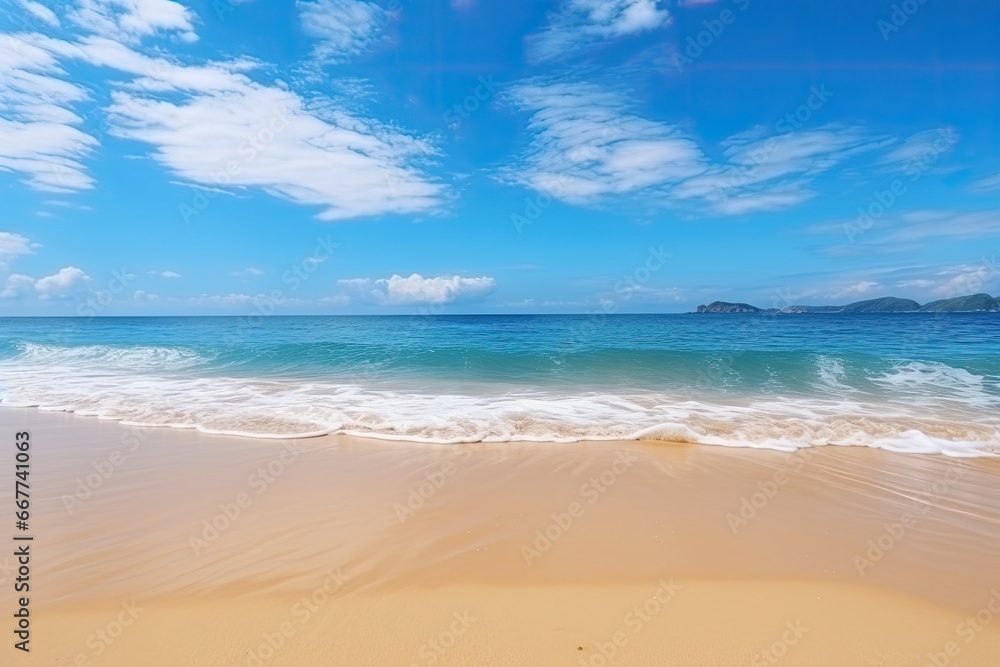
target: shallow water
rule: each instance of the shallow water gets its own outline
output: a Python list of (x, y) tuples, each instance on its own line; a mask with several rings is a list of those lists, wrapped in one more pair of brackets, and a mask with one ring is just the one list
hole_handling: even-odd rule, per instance
[(42, 318), (0, 319), (0, 396), (3, 404), (69, 411), (137, 424), (161, 425), (257, 437), (300, 437), (331, 433), (442, 443), (522, 440), (653, 439), (790, 450), (807, 446), (848, 443), (904, 451), (970, 456), (1000, 453), (1000, 318), (993, 314), (929, 314), (757, 315), (300, 317)]

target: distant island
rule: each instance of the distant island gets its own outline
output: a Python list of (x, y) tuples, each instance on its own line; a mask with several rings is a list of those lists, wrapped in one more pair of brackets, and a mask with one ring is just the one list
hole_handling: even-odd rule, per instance
[(774, 308), (760, 308), (749, 304), (715, 301), (707, 305), (699, 305), (695, 313), (769, 313), (788, 314), (811, 313), (901, 313), (924, 312), (1000, 312), (1000, 299), (984, 293), (934, 301), (922, 305), (912, 300), (893, 297), (886, 297), (861, 301), (839, 306), (821, 306), (795, 305), (780, 309)]

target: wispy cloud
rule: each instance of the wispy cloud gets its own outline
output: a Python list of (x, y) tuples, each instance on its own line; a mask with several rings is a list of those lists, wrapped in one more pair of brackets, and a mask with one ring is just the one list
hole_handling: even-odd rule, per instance
[(721, 146), (721, 160), (708, 158), (693, 136), (676, 124), (646, 119), (633, 112), (624, 97), (591, 83), (530, 81), (513, 87), (507, 96), (519, 107), (532, 113), (527, 127), (534, 139), (526, 152), (500, 175), (507, 182), (522, 185), (569, 203), (590, 204), (618, 195), (642, 195), (655, 202), (704, 206), (718, 214), (733, 215), (792, 207), (816, 195), (811, 181), (838, 164), (886, 144), (859, 127), (831, 124), (808, 130), (786, 131), (757, 127), (724, 140)]
[(235, 193), (221, 188), (201, 185), (194, 183), (170, 180), (170, 184), (214, 194), (220, 194), (234, 197), (239, 196)]
[(86, 31), (101, 36), (132, 43), (161, 32), (177, 34), (184, 41), (192, 42), (198, 39), (193, 23), (195, 18), (193, 12), (181, 4), (172, 0), (77, 0), (77, 6), (67, 14), (71, 21)]
[(863, 280), (856, 283), (849, 285), (830, 295), (831, 298), (843, 298), (848, 297), (852, 298), (861, 296), (871, 294), (876, 287), (879, 287), (879, 283), (871, 280)]
[(243, 269), (235, 271), (230, 272), (229, 276), (238, 277), (258, 277), (263, 275), (266, 273), (264, 271), (258, 268), (252, 267), (248, 267)]
[[(320, 220), (336, 220), (393, 213), (415, 213), (436, 210), (447, 199), (445, 186), (426, 175), (420, 166), (438, 153), (430, 139), (350, 112), (330, 101), (322, 105), (307, 101), (289, 88), (257, 84), (245, 74), (257, 64), (246, 60), (185, 66), (164, 58), (149, 58), (119, 43), (101, 38), (88, 38), (75, 43), (47, 39), (35, 59), (53, 66), (53, 54), (112, 69), (133, 77), (113, 92), (109, 113), (110, 133), (153, 146), (152, 157), (180, 178), (208, 188), (257, 188), (293, 202), (318, 207)], [(63, 153), (84, 154), (95, 141), (65, 125), (62, 129)], [(32, 165), (18, 165), (22, 170), (33, 169), (32, 178), (40, 186), (67, 189), (67, 176), (51, 176), (44, 162)], [(89, 187), (91, 183), (80, 164), (63, 159), (57, 166), (74, 174), (76, 187)]]
[(996, 294), (1000, 291), (1000, 273), (996, 271), (995, 260), (985, 260), (975, 264), (966, 262), (962, 263), (935, 265), (902, 267), (883, 271), (884, 284), (891, 284), (903, 289), (910, 289), (917, 299), (929, 300), (941, 298), (950, 298), (984, 292)]
[(568, 56), (588, 45), (605, 42), (625, 36), (651, 31), (668, 23), (670, 16), (662, 0), (563, 0), (557, 13), (550, 15), (550, 24), (539, 32), (527, 38), (528, 57), (537, 62), (552, 60)]
[(571, 203), (588, 203), (605, 196), (624, 194), (682, 181), (704, 172), (707, 167), (707, 161), (695, 142), (677, 127), (644, 119), (628, 112), (627, 106), (619, 96), (594, 84), (530, 82), (513, 87), (509, 95), (511, 100), (522, 109), (533, 112), (527, 128), (534, 138), (526, 153), (502, 174), (504, 180), (522, 185)]
[[(863, 268), (813, 272), (781, 277), (781, 283), (769, 287), (759, 295), (761, 302), (778, 292), (782, 297), (780, 303), (772, 303), (777, 307), (792, 305), (840, 305), (853, 301), (885, 296), (910, 298), (922, 303), (938, 299), (970, 295), (976, 293), (1000, 293), (1000, 274), (997, 270), (995, 258), (984, 258), (978, 263), (927, 264), (923, 263), (899, 265), (875, 266)], [(795, 285), (790, 291), (787, 285)]]
[(1000, 190), (1000, 173), (974, 181), (971, 185), (970, 188), (973, 192), (982, 193)]
[(973, 292), (978, 292), (988, 285), (995, 274), (988, 268), (984, 266), (962, 266), (945, 275), (939, 284), (933, 290), (937, 295), (945, 297), (963, 296)]
[(52, 27), (60, 27), (60, 22), (57, 16), (48, 6), (32, 0), (20, 0), (20, 5), (29, 13), (37, 19)]
[(392, 18), (392, 12), (374, 3), (357, 0), (300, 0), (297, 4), (303, 29), (309, 35), (317, 39), (318, 43), (314, 50), (315, 56), (321, 60), (339, 60), (366, 50), (379, 38), (384, 28)]
[(432, 210), (442, 204), (444, 187), (424, 176), (414, 162), (435, 153), (428, 141), (370, 120), (335, 112), (323, 118), (309, 111), (297, 95), (280, 89), (250, 85), (237, 92), (196, 95), (186, 103), (172, 103), (117, 92), (110, 110), (117, 135), (154, 145), (154, 158), (178, 176), (212, 187), (236, 186), (255, 187), (297, 203), (319, 207), (319, 219), (335, 220), (392, 213), (409, 213)]
[(145, 55), (124, 43), (134, 36), (191, 28), (189, 10), (168, 0), (84, 0), (74, 11), (75, 21), (96, 33), (73, 42), (36, 35), (0, 35), (0, 128), (6, 138), (0, 147), (0, 170), (20, 172), (34, 189), (68, 192), (94, 187), (83, 163), (99, 143), (79, 128), (83, 123), (72, 107), (87, 97), (87, 91), (67, 80), (61, 62), (82, 62), (112, 71), (112, 103), (107, 109), (109, 134), (152, 146), (151, 157), (185, 183), (222, 191), (254, 188), (288, 200), (317, 208), (320, 220), (337, 220), (388, 214), (410, 214), (437, 211), (449, 197), (445, 186), (424, 171), (438, 153), (434, 139), (367, 117), (336, 102), (311, 94), (307, 100), (284, 84), (264, 85), (249, 77), (262, 64), (246, 59), (186, 65), (168, 57)]
[(22, 35), (0, 34), (0, 137), (0, 170), (20, 173), (31, 188), (52, 192), (69, 192), (92, 188), (94, 182), (83, 163), (98, 145), (97, 140), (79, 128), (83, 122), (73, 109), (74, 105), (88, 98), (87, 90), (69, 81), (54, 55), (41, 46), (53, 42), (39, 36), (27, 37)]
[(168, 271), (150, 271), (146, 273), (149, 275), (155, 277), (170, 279), (177, 279), (183, 277), (179, 273), (172, 271), (166, 270)]
[[(818, 247), (820, 254), (835, 257), (904, 252), (915, 248), (928, 241), (959, 241), (984, 238), (1000, 238), (1000, 212), (992, 210), (975, 211), (928, 210), (914, 210), (886, 216), (875, 221), (861, 234), (849, 235), (845, 230), (857, 229), (858, 220), (836, 221), (815, 225), (806, 229), (809, 234), (832, 236), (834, 243)], [(853, 237), (854, 243), (845, 242)]]
[(881, 158), (880, 163), (894, 169), (910, 173), (925, 171), (941, 154), (950, 150), (959, 140), (959, 135), (952, 127), (945, 127), (920, 131), (910, 136), (890, 150)]
[(458, 276), (426, 278), (415, 273), (407, 277), (395, 275), (389, 278), (373, 280), (366, 278), (339, 280), (338, 284), (355, 294), (368, 301), (381, 305), (436, 305), (481, 298), (492, 292), (496, 285), (494, 278), (484, 276), (467, 278)]
[(374, 120), (357, 117), (332, 105), (320, 110), (311, 109), (294, 91), (252, 83), (240, 74), (231, 74), (224, 89), (209, 87), (183, 101), (171, 102), (123, 91), (116, 92), (110, 111), (115, 134), (155, 146), (154, 158), (178, 176), (208, 187), (244, 186), (258, 188), (297, 203), (320, 207), (319, 219), (335, 220), (392, 213), (410, 213), (433, 210), (442, 204), (445, 187), (424, 175), (417, 164), (437, 153), (429, 140)]
[(843, 162), (884, 145), (885, 141), (871, 136), (862, 128), (837, 124), (828, 124), (815, 128), (781, 132), (759, 127), (733, 136), (722, 142), (724, 160), (715, 162), (704, 172), (679, 185), (673, 193), (676, 198), (699, 200), (721, 214), (739, 214), (792, 207), (817, 195), (811, 184), (815, 178)]

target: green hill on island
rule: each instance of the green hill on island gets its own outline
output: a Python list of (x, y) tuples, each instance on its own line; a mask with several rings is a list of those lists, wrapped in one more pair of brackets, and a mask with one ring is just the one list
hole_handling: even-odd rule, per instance
[(968, 296), (940, 300), (927, 303), (920, 309), (924, 312), (1000, 312), (1000, 301), (987, 294), (981, 293)]
[(918, 302), (908, 299), (902, 299), (894, 297), (884, 297), (882, 298), (874, 299), (856, 302), (849, 304), (843, 307), (840, 312), (849, 313), (890, 312), (914, 312), (919, 311), (921, 307)]
[(850, 314), (883, 313), (938, 312), (1000, 312), (1000, 300), (984, 293), (965, 296), (934, 301), (922, 306), (914, 300), (894, 297), (885, 297), (855, 302), (840, 306), (824, 306), (794, 305), (779, 310), (774, 308), (766, 309), (743, 303), (715, 301), (707, 305), (699, 305), (695, 313), (773, 313), (788, 314), (811, 313), (837, 313)]
[(775, 309), (766, 310), (744, 303), (735, 303), (716, 301), (706, 305), (698, 305), (697, 313), (747, 313), (774, 312)]

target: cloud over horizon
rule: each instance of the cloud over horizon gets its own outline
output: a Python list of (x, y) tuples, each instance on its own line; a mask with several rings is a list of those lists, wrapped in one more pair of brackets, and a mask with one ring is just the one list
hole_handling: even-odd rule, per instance
[(440, 305), (481, 298), (491, 293), (496, 285), (494, 278), (484, 276), (467, 278), (458, 276), (426, 278), (414, 272), (408, 278), (395, 274), (389, 278), (372, 280), (368, 278), (347, 279), (338, 281), (340, 285), (363, 299), (381, 305), (397, 306), (410, 305)]

